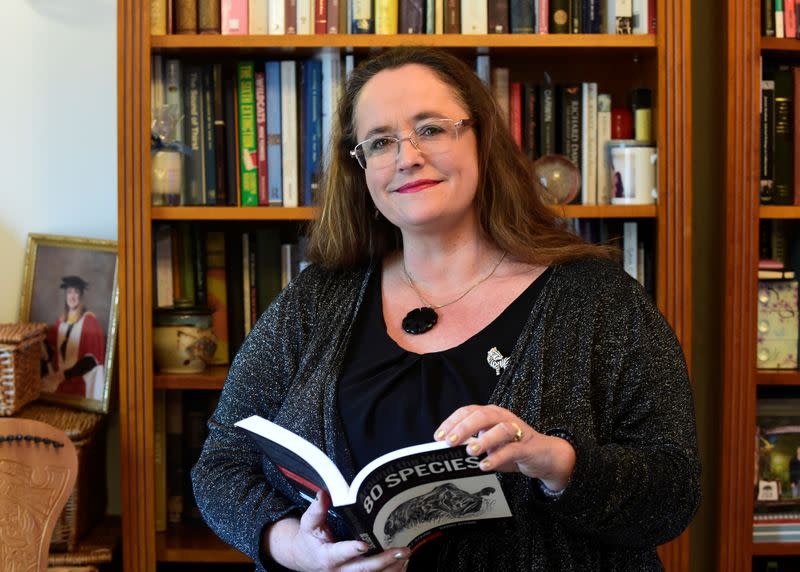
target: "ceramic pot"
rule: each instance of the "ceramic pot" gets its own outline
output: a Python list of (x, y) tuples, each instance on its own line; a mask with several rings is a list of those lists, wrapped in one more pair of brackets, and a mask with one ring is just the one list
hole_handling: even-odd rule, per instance
[(172, 308), (157, 311), (153, 331), (154, 356), (157, 370), (164, 373), (201, 373), (216, 351), (217, 341), (211, 327), (211, 311), (204, 308)]

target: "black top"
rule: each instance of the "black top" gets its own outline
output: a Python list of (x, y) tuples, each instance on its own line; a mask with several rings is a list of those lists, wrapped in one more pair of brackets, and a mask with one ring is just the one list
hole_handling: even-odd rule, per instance
[[(487, 354), (495, 347), (503, 357), (510, 355), (542, 288), (548, 268), (491, 323), (460, 345), (443, 351), (420, 354), (403, 349), (388, 335), (383, 317), (380, 272), (376, 272), (370, 280), (362, 307), (356, 320), (349, 352), (345, 360), (337, 394), (338, 406), (356, 472), (380, 455), (402, 447), (432, 441), (434, 432), (443, 420), (460, 406), (488, 403), (502, 369), (497, 369), (488, 363)], [(414, 555), (413, 563), (417, 565), (435, 556), (438, 543), (431, 543)]]

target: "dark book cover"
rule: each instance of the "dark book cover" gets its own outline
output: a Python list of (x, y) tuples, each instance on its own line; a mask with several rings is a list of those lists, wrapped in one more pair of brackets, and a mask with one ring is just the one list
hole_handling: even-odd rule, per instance
[(570, 33), (571, 27), (570, 8), (571, 0), (550, 0), (549, 7), (549, 34), (566, 34)]
[(303, 177), (301, 200), (302, 206), (311, 206), (316, 204), (321, 173), (323, 148), (322, 137), (322, 63), (314, 58), (304, 62), (303, 73), (305, 77), (305, 88), (301, 95), (303, 97), (302, 104), (306, 120), (302, 134), (301, 149), (303, 149), (303, 158), (301, 162)]
[(244, 339), (244, 322), (243, 279), (242, 256), (242, 233), (233, 231), (225, 235), (225, 260), (227, 261), (226, 290), (228, 298), (228, 328), (229, 350), (229, 360), (232, 361), (239, 349)]
[(774, 159), (774, 132), (775, 128), (774, 115), (774, 80), (762, 80), (761, 85), (761, 106), (760, 153), (760, 204), (773, 204)]
[(461, 12), (460, 0), (445, 0), (444, 27), (444, 33), (449, 34), (459, 34), (461, 30), (460, 16)]
[(238, 174), (237, 143), (238, 137), (236, 115), (237, 104), (236, 99), (236, 82), (234, 77), (229, 74), (223, 78), (223, 91), (225, 124), (224, 122), (225, 133), (224, 137), (226, 146), (225, 153), (226, 204), (235, 207), (238, 203)]
[(192, 266), (194, 273), (195, 306), (204, 307), (208, 306), (207, 276), (206, 237), (206, 233), (199, 223), (196, 223), (191, 226), (191, 234), (193, 246), (192, 251), (194, 258)]
[(523, 144), (523, 148), (529, 159), (534, 160), (539, 156), (537, 141), (538, 119), (538, 109), (537, 86), (530, 83), (523, 83), (522, 92)]
[(333, 34), (344, 33), (340, 28), (340, 8), (339, 3), (340, 1), (346, 3), (348, 0), (327, 0), (327, 34)]
[(200, 34), (221, 34), (221, 25), (220, 0), (197, 0), (198, 4), (197, 9), (198, 30)]
[(761, 15), (762, 35), (766, 37), (776, 37), (775, 12), (775, 0), (761, 0)]
[(184, 438), (183, 445), (184, 464), (183, 477), (184, 482), (183, 507), (184, 511), (183, 518), (184, 522), (192, 524), (199, 524), (203, 522), (194, 494), (191, 479), (191, 468), (198, 462), (207, 433), (206, 425), (208, 418), (208, 397), (204, 391), (185, 391), (183, 397), (183, 434)]
[(183, 452), (185, 444), (183, 433), (183, 391), (166, 391), (166, 445), (165, 450), (167, 522), (171, 525), (176, 525), (182, 523), (184, 508), (184, 463)]
[[(509, 13), (509, 0), (497, 0), (499, 1), (489, 2), (488, 9), (488, 32), (491, 34), (496, 34), (509, 33), (510, 14)], [(510, 0), (512, 5), (516, 2), (528, 2), (533, 3), (533, 0)], [(533, 33), (531, 32), (517, 32), (520, 33)], [(513, 30), (513, 25), (511, 29)]]
[(204, 205), (204, 154), (202, 130), (203, 126), (202, 67), (198, 65), (189, 65), (185, 67), (184, 87), (184, 112), (186, 117), (184, 123), (184, 140), (190, 152), (187, 161), (185, 193), (181, 201), (183, 205)]
[(794, 95), (793, 74), (792, 69), (783, 66), (774, 72), (775, 92), (775, 122), (773, 204), (780, 205), (790, 205), (794, 203), (794, 181), (793, 177), (794, 143), (794, 108), (793, 99)]
[(223, 76), (223, 68), (221, 64), (214, 64), (212, 68), (213, 80), (213, 106), (213, 132), (215, 152), (214, 159), (216, 186), (216, 204), (221, 205), (227, 204), (227, 190), (228, 184), (226, 170), (226, 160), (228, 152), (226, 139), (225, 100), (223, 94), (224, 87)]
[(281, 240), (279, 229), (273, 226), (268, 228), (261, 228), (255, 231), (255, 251), (256, 307), (258, 315), (264, 312), (281, 290)]
[(203, 131), (202, 129), (204, 159), (203, 163), (204, 171), (204, 205), (217, 205), (217, 170), (215, 134), (214, 68), (210, 65), (204, 65), (203, 70), (202, 100), (203, 106)]
[(510, 25), (511, 33), (518, 33), (531, 34), (536, 32), (536, 15), (535, 11), (534, 0), (510, 0)]
[(284, 3), (284, 31), (286, 35), (292, 35), (297, 34), (297, 7), (296, 0), (286, 0)]
[(198, 0), (172, 0), (174, 9), (174, 29), (176, 34), (197, 34), (198, 30)]
[(570, 0), (570, 33), (575, 34), (579, 34), (583, 32), (583, 0)]
[[(565, 156), (580, 170), (582, 163), (582, 107), (581, 103), (582, 95), (582, 89), (580, 84), (561, 85), (560, 110), (560, 153)], [(580, 194), (578, 194), (572, 203), (580, 202)]]
[(539, 150), (540, 156), (554, 154), (558, 152), (556, 137), (556, 113), (555, 90), (554, 86), (548, 81), (539, 86)]
[(366, 465), (355, 477), (351, 483), (347, 483), (334, 463), (318, 448), (298, 435), (258, 416), (252, 416), (235, 424), (245, 432), (285, 477), (289, 486), (303, 499), (310, 502), (320, 490), (329, 491), (332, 502), (331, 512), (343, 520), (354, 538), (367, 543), (372, 553), (392, 546), (417, 546), (433, 535), (442, 535), (447, 528), (486, 521), (494, 525), (512, 517), (507, 501), (496, 474), (483, 472), (479, 467), (480, 459), (467, 453), (466, 446), (450, 447), (440, 441), (405, 448), (388, 453)]
[(398, 12), (399, 22), (399, 33), (404, 34), (422, 34), (425, 30), (425, 0), (399, 0), (399, 8)]

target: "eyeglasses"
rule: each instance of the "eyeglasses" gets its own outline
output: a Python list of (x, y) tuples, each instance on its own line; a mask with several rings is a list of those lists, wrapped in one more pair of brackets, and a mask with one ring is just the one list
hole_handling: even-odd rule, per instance
[(459, 138), (461, 129), (473, 125), (473, 120), (469, 119), (454, 120), (443, 118), (426, 120), (411, 131), (407, 137), (399, 138), (387, 135), (381, 135), (370, 138), (357, 144), (354, 149), (350, 151), (350, 156), (356, 159), (362, 168), (382, 169), (393, 164), (400, 152), (401, 143), (407, 139), (420, 152), (430, 156), (450, 150), (452, 143)]

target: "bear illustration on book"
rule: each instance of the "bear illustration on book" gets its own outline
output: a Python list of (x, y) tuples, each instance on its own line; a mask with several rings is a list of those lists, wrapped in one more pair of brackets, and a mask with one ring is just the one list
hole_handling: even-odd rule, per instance
[(470, 515), (477, 516), (491, 509), (494, 501), (487, 498), (495, 492), (495, 487), (486, 487), (475, 493), (470, 493), (451, 483), (446, 483), (436, 487), (429, 492), (406, 501), (393, 510), (386, 521), (384, 531), (386, 544), (390, 545), (398, 532), (408, 529), (423, 523), (435, 523), (453, 519), (458, 519)]

